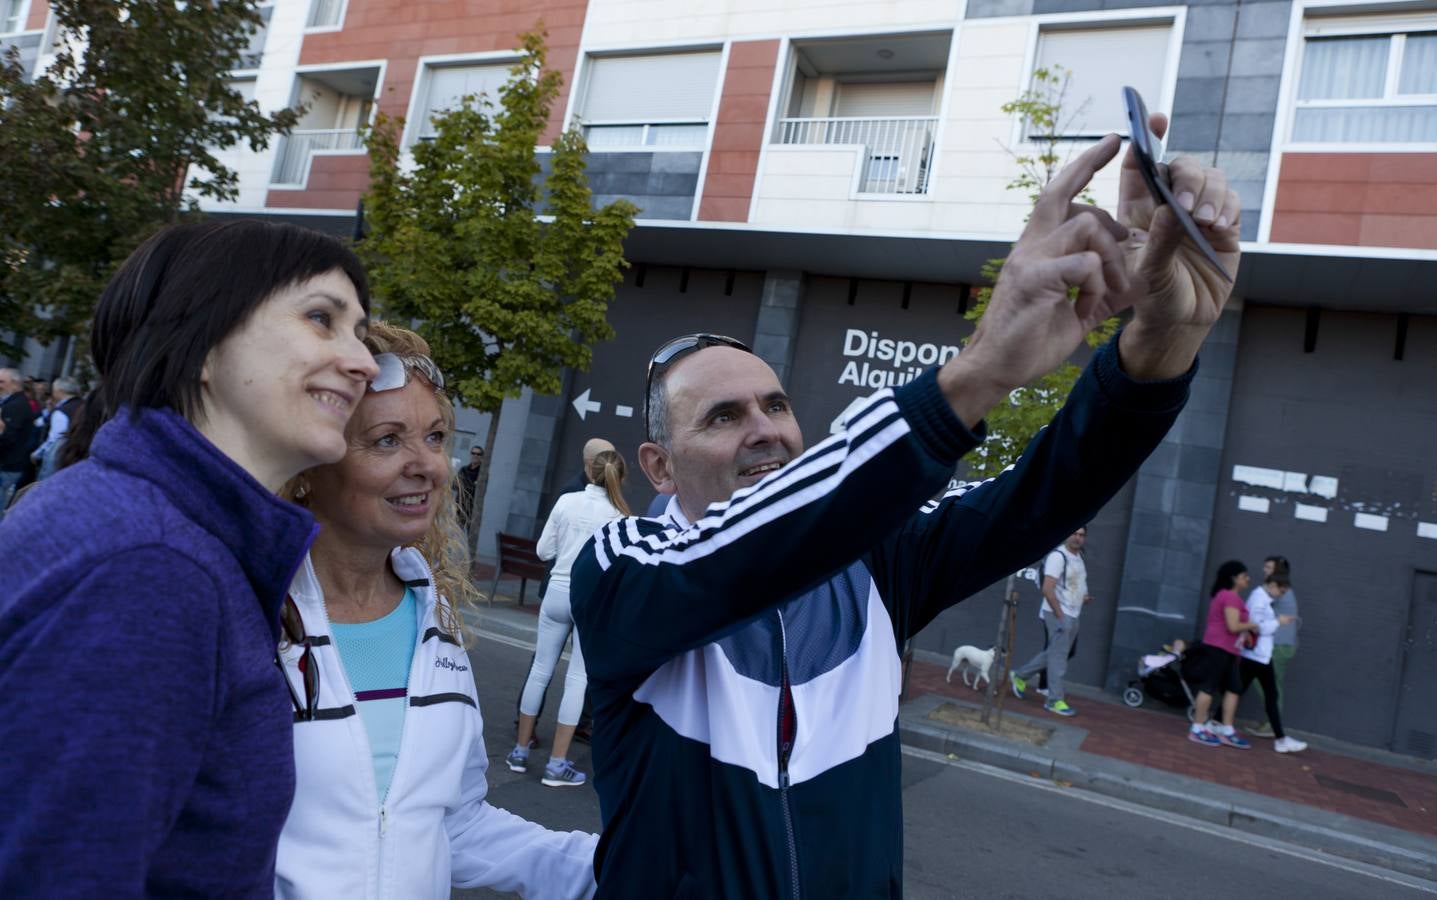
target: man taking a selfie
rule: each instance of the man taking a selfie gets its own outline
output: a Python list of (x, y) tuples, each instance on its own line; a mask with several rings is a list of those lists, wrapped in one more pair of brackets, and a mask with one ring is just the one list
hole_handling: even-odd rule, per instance
[[(586, 655), (595, 710), (593, 761), (605, 829), (595, 859), (599, 896), (789, 897), (902, 896), (902, 821), (897, 717), (902, 644), (943, 610), (1059, 544), (1118, 491), (1165, 434), (1185, 403), (1198, 349), (1221, 312), (1231, 287), (1187, 245), (1170, 209), (1155, 207), (1131, 156), (1124, 161), (1119, 194), (1125, 225), (1073, 199), (1121, 147), (1112, 134), (1073, 161), (1044, 191), (1006, 264), (986, 314), (962, 354), (897, 390), (881, 390), (849, 413), (843, 430), (806, 451), (787, 396), (771, 369), (739, 342), (718, 335), (691, 335), (665, 343), (650, 362), (641, 465), (656, 489), (673, 497), (661, 519), (620, 519), (598, 531), (572, 567), (572, 605)], [(1009, 472), (935, 501), (961, 456), (982, 442), (986, 410), (1068, 358), (1092, 327), (1131, 306), (1134, 319), (1089, 363), (1067, 402)], [(1220, 172), (1181, 158), (1171, 164), (1172, 189), (1233, 271), (1239, 258), (1238, 199)]]

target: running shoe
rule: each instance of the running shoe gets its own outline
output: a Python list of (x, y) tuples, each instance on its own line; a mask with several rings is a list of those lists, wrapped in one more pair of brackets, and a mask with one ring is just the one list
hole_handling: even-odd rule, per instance
[(1061, 716), (1068, 717), (1076, 715), (1076, 711), (1062, 698), (1055, 700), (1051, 700), (1044, 704), (1044, 710)]
[(505, 763), (511, 771), (524, 774), (527, 770), (527, 765), (529, 754), (529, 749), (518, 746), (517, 745), (505, 759)]
[(1307, 743), (1290, 737), (1285, 737), (1275, 740), (1274, 749), (1280, 753), (1294, 753), (1303, 751), (1307, 749)]
[(1196, 730), (1190, 728), (1188, 732), (1188, 740), (1207, 746), (1216, 747), (1221, 745), (1220, 740), (1211, 732), (1204, 728)]
[(551, 759), (546, 766), (542, 780), (542, 784), (553, 787), (574, 786), (582, 786), (586, 781), (586, 776), (581, 772), (568, 759)]
[(1234, 730), (1231, 734), (1216, 732), (1215, 736), (1220, 744), (1237, 749), (1251, 749), (1251, 744)]
[(1010, 683), (1014, 695), (1020, 700), (1024, 699), (1026, 691), (1026, 680), (1014, 674), (1010, 674)]

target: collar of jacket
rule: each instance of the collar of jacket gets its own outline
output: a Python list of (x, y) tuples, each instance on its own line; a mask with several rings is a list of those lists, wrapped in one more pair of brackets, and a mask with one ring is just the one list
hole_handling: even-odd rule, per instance
[[(408, 587), (414, 590), (418, 604), (420, 622), (424, 621), (426, 611), (437, 604), (438, 596), (431, 582), (431, 570), (421, 551), (414, 547), (401, 546), (390, 551), (390, 564), (397, 577)], [(322, 592), (313, 564), (312, 554), (307, 552), (296, 573), (289, 591), (303, 612), (317, 611), (324, 608)], [(309, 620), (306, 616), (307, 629)]]
[(133, 415), (122, 412), (98, 429), (90, 453), (101, 464), (149, 482), (188, 518), (232, 550), (261, 606), (276, 642), (279, 635), (279, 607), (297, 569), (319, 529), (309, 511), (277, 497), (199, 433), (195, 427), (173, 410), (146, 408)]

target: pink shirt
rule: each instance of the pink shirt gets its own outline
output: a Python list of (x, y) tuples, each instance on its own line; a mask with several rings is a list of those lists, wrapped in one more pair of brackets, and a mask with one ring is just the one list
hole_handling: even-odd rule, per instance
[(1203, 643), (1223, 650), (1234, 655), (1239, 655), (1238, 643), (1243, 633), (1233, 633), (1228, 631), (1224, 610), (1230, 607), (1238, 610), (1241, 622), (1248, 622), (1248, 611), (1240, 595), (1231, 590), (1221, 590), (1213, 598), (1209, 607)]

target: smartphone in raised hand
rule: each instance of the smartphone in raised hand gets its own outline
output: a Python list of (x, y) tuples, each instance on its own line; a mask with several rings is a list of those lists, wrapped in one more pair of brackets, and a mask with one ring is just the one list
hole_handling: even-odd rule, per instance
[(1166, 173), (1158, 167), (1164, 153), (1161, 141), (1151, 130), (1148, 111), (1139, 93), (1133, 87), (1123, 87), (1123, 98), (1129, 125), (1131, 142), (1140, 172), (1155, 202), (1170, 206), (1186, 236), (1197, 248), (1209, 265), (1230, 283), (1234, 280), (1222, 264), (1213, 248), (1189, 213), (1178, 204), (1171, 191)]

